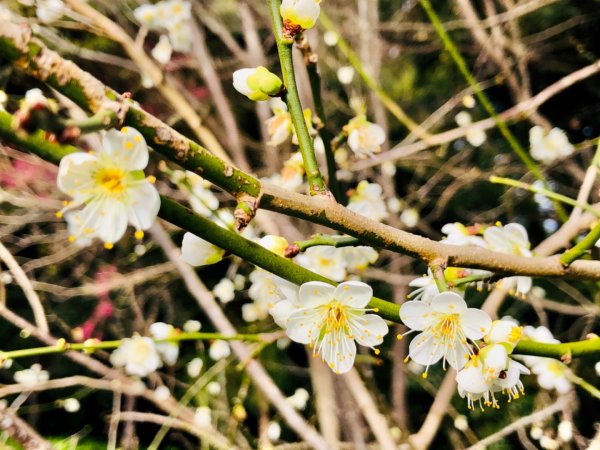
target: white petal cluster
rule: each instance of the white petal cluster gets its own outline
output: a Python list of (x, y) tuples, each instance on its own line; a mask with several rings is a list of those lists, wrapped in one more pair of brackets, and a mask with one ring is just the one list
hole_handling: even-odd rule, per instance
[(126, 127), (120, 131), (110, 130), (104, 134), (101, 151), (96, 154), (77, 152), (66, 156), (61, 160), (57, 181), (58, 188), (73, 199), (58, 215), (62, 215), (83, 205), (77, 225), (78, 234), (70, 236), (71, 241), (94, 234), (110, 246), (122, 237), (129, 223), (136, 228), (136, 237), (144, 236), (142, 230), (147, 230), (153, 223), (160, 207), (160, 198), (156, 189), (150, 181), (144, 177), (143, 169), (147, 166), (149, 155), (143, 136), (134, 128)]
[(263, 178), (264, 181), (267, 181), (290, 191), (298, 191), (303, 186), (305, 170), (300, 152), (294, 152), (288, 160), (284, 162), (284, 166), (280, 173), (276, 173), (272, 176)]
[(65, 14), (66, 8), (64, 2), (61, 0), (36, 0), (36, 14), (40, 21), (47, 24), (54, 22), (59, 19)]
[(386, 141), (385, 131), (379, 125), (369, 122), (364, 115), (360, 115), (350, 120), (348, 124), (343, 127), (348, 136), (347, 143), (351, 150), (360, 158), (365, 158), (381, 151), (381, 145)]
[[(164, 362), (168, 365), (174, 365), (176, 362), (179, 355), (179, 345), (175, 342), (156, 342), (156, 348)], [(172, 325), (161, 322), (157, 322), (150, 325), (149, 329), (152, 336), (155, 340), (166, 340), (177, 334), (177, 330)]]
[(382, 318), (374, 314), (368, 314), (370, 310), (366, 308), (372, 296), (372, 288), (365, 283), (352, 281), (342, 283), (336, 287), (320, 282), (307, 282), (300, 287), (298, 297), (295, 301), (285, 300), (280, 303), (289, 303), (290, 314), (285, 321), (286, 333), (291, 340), (300, 343), (310, 345), (315, 355), (319, 355), (335, 373), (345, 373), (352, 368), (356, 354), (356, 343), (372, 348), (382, 343), (384, 337), (388, 332), (388, 327)]
[(355, 190), (349, 198), (348, 208), (352, 211), (370, 218), (374, 220), (379, 221), (386, 219), (389, 215), (386, 204), (384, 200), (383, 191), (382, 187), (376, 183), (370, 183), (363, 179), (357, 186)]
[[(466, 139), (472, 146), (477, 147), (481, 146), (486, 140), (487, 138), (485, 131), (482, 129), (475, 129), (473, 130), (468, 130), (465, 136)], [(455, 120), (458, 125), (463, 128), (470, 127), (472, 123), (472, 119), (470, 114), (465, 111), (461, 111), (456, 115)]]
[(31, 366), (30, 368), (15, 372), (14, 376), (15, 382), (20, 384), (28, 388), (32, 388), (49, 380), (49, 373), (45, 370), (43, 370), (41, 365), (36, 363)]
[[(570, 369), (560, 361), (554, 359), (534, 356), (522, 356), (521, 358), (528, 367), (530, 367), (532, 372), (537, 375), (538, 384), (543, 388), (549, 390), (555, 390), (561, 394), (565, 394), (572, 390), (572, 384), (569, 380)], [(561, 343), (558, 339), (554, 338), (550, 330), (544, 326), (540, 326), (536, 328), (531, 326), (525, 326), (523, 332), (526, 338), (536, 342), (549, 343)]]
[(217, 361), (226, 358), (231, 355), (231, 351), (230, 346), (228, 342), (223, 340), (215, 340), (211, 345), (209, 349), (209, 356), (212, 360)]
[(292, 396), (288, 397), (287, 399), (293, 407), (297, 410), (301, 411), (305, 409), (308, 401), (311, 395), (303, 388), (297, 388)]
[(443, 359), (444, 368), (446, 363), (459, 371), (475, 353), (473, 347), (474, 342), (484, 337), (489, 331), (492, 325), (492, 321), (487, 313), (475, 308), (468, 308), (466, 303), (462, 296), (454, 292), (444, 292), (432, 297), (430, 304), (420, 301), (408, 301), (401, 305), (400, 312), (400, 320), (413, 332), (420, 332), (412, 340), (409, 346), (409, 357), (417, 363), (426, 366), (425, 378), (429, 367)]
[(166, 64), (170, 60), (172, 50), (184, 53), (189, 52), (191, 47), (191, 31), (189, 23), (191, 16), (191, 2), (182, 0), (164, 0), (154, 4), (143, 4), (134, 10), (134, 17), (142, 26), (150, 30), (166, 31), (168, 35), (161, 35), (158, 44), (152, 51), (152, 55), (156, 60), (162, 64)]
[(571, 155), (574, 151), (574, 147), (569, 141), (564, 131), (558, 128), (554, 128), (547, 132), (540, 126), (535, 126), (530, 129), (529, 134), (530, 148), (531, 156), (535, 159), (546, 163), (550, 163), (555, 160), (561, 158)]
[(116, 367), (123, 367), (128, 374), (141, 377), (144, 377), (155, 371), (162, 366), (162, 360), (153, 338), (134, 335), (133, 337), (123, 339), (121, 345), (111, 354), (110, 359), (111, 363)]
[(296, 33), (300, 31), (312, 28), (315, 24), (320, 12), (319, 0), (283, 0), (280, 7), (280, 13), (282, 17), (284, 25), (284, 28)]

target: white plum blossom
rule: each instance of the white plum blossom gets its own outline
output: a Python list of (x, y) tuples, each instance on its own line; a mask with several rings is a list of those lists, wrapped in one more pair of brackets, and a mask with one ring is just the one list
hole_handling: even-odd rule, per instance
[(211, 345), (209, 349), (209, 356), (212, 360), (217, 361), (226, 358), (231, 354), (231, 350), (228, 342), (223, 340), (215, 340)]
[(350, 120), (344, 128), (348, 135), (348, 145), (353, 152), (359, 157), (363, 158), (381, 152), (381, 145), (386, 141), (385, 131), (379, 125), (369, 122), (364, 115), (360, 115)]
[(301, 154), (300, 152), (294, 152), (288, 160), (284, 162), (284, 166), (280, 173), (276, 173), (270, 177), (264, 178), (264, 180), (291, 191), (297, 191), (303, 184), (305, 171)]
[(164, 402), (164, 401), (168, 400), (171, 395), (171, 393), (168, 387), (164, 385), (163, 385), (156, 387), (156, 388), (153, 393), (153, 395), (154, 399), (160, 402)]
[(202, 406), (197, 408), (193, 419), (194, 425), (203, 428), (208, 428), (211, 426), (212, 418), (212, 413), (211, 409), (207, 406)]
[(321, 245), (308, 248), (294, 259), (300, 265), (310, 270), (335, 281), (343, 281), (346, 277), (346, 262), (344, 258), (344, 253), (338, 248), (330, 246)]
[(179, 0), (169, 0), (156, 3), (159, 10), (159, 16), (165, 19), (164, 27), (169, 28), (173, 25), (184, 23), (191, 18), (191, 2)]
[[(487, 244), (489, 249), (497, 252), (527, 257), (531, 257), (532, 253), (530, 249), (530, 244), (527, 231), (523, 226), (517, 223), (510, 223), (503, 226), (492, 226), (485, 229), (483, 233), (483, 237)], [(514, 280), (517, 286), (516, 291), (522, 295), (526, 294), (531, 290), (532, 284), (532, 277), (518, 276), (505, 279), (508, 280)]]
[(39, 19), (44, 23), (50, 23), (55, 21), (61, 18), (65, 13), (66, 8), (64, 2), (61, 0), (37, 0), (36, 5), (36, 14)]
[(560, 394), (565, 394), (572, 390), (572, 384), (569, 380), (570, 369), (563, 362), (550, 358), (539, 358), (538, 362), (530, 366), (532, 371), (537, 377), (538, 384), (544, 389), (551, 390), (555, 390)]
[(219, 201), (210, 188), (211, 183), (191, 172), (187, 172), (186, 175), (191, 184), (191, 188), (189, 200), (190, 205), (195, 212), (205, 217), (213, 217), (216, 211), (219, 207)]
[(323, 39), (326, 45), (330, 47), (331, 47), (335, 46), (338, 42), (339, 41), (339, 37), (338, 33), (334, 31), (328, 30), (323, 35)]
[(280, 98), (276, 97), (268, 100), (268, 103), (274, 114), (271, 118), (267, 119), (265, 123), (269, 137), (268, 145), (276, 146), (282, 144), (288, 140), (292, 133), (293, 129), (292, 121), (290, 113), (288, 112), (287, 105)]
[(143, 26), (150, 29), (157, 27), (159, 20), (158, 9), (156, 5), (150, 4), (143, 4), (136, 8), (133, 13), (136, 20)]
[(45, 370), (43, 370), (41, 365), (36, 363), (31, 366), (30, 368), (15, 372), (14, 376), (15, 382), (16, 382), (28, 388), (32, 388), (49, 380), (49, 373)]
[(357, 186), (355, 190), (349, 198), (348, 209), (354, 212), (365, 216), (377, 221), (380, 221), (388, 217), (389, 214), (384, 199), (382, 187), (376, 183), (370, 183), (363, 179)]
[(292, 305), (294, 310), (286, 320), (286, 332), (289, 338), (296, 342), (310, 345), (314, 355), (319, 354), (322, 358), (335, 373), (345, 373), (352, 368), (356, 354), (356, 343), (372, 348), (382, 343), (384, 337), (388, 332), (388, 326), (382, 318), (374, 314), (369, 314), (367, 306), (373, 294), (371, 287), (361, 282), (352, 281), (342, 283), (336, 287), (320, 282), (305, 282), (300, 288), (297, 300)]
[(254, 101), (264, 101), (280, 94), (283, 84), (280, 78), (261, 65), (255, 68), (246, 68), (237, 70), (233, 74), (233, 85), (236, 90), (250, 99)]
[(440, 293), (440, 292), (434, 279), (430, 271), (428, 275), (424, 275), (409, 282), (408, 286), (417, 288), (408, 295), (407, 297), (411, 299), (421, 301), (426, 304), (430, 304), (432, 299)]
[(183, 237), (181, 253), (182, 260), (193, 266), (200, 266), (214, 264), (222, 260), (226, 250), (221, 249), (209, 242), (189, 232), (186, 232)]
[(418, 224), (420, 217), (419, 211), (414, 208), (408, 208), (403, 210), (400, 216), (400, 221), (408, 228), (414, 228)]
[(83, 248), (91, 245), (96, 237), (96, 233), (90, 228), (85, 228), (81, 212), (79, 211), (71, 211), (64, 214), (65, 221), (67, 222), (67, 227), (69, 235), (74, 237), (75, 239), (70, 239), (73, 244), (80, 248)]
[(258, 242), (261, 246), (270, 251), (280, 256), (284, 256), (285, 251), (288, 246), (288, 241), (284, 238), (280, 236), (274, 235), (266, 235), (261, 238)]
[(267, 431), (266, 433), (268, 438), (271, 442), (275, 442), (278, 441), (281, 435), (281, 427), (278, 422), (272, 421), (268, 423), (267, 427)]
[(320, 12), (319, 0), (283, 0), (280, 7), (280, 13), (284, 23), (284, 28), (291, 30), (298, 28), (301, 30), (306, 30), (312, 28), (315, 24)]
[(215, 396), (219, 395), (221, 392), (221, 385), (220, 383), (216, 381), (212, 381), (206, 385), (206, 390), (210, 395)]
[(187, 374), (192, 378), (197, 378), (200, 374), (202, 370), (204, 363), (204, 361), (200, 358), (198, 357), (191, 359), (188, 363), (186, 367)]
[(492, 322), (492, 326), (488, 334), (484, 338), (485, 342), (489, 344), (497, 344), (502, 343), (510, 345), (511, 349), (515, 347), (521, 339), (523, 331), (523, 327), (511, 320), (496, 320)]
[[(156, 344), (156, 348), (164, 362), (168, 365), (174, 365), (176, 362), (179, 355), (179, 345), (175, 342), (160, 342)], [(177, 334), (177, 330), (172, 325), (161, 322), (157, 322), (150, 325), (149, 329), (153, 338), (157, 340), (163, 340), (168, 339)]]
[[(499, 405), (495, 394), (501, 392), (508, 397), (508, 403), (524, 394), (523, 383), (519, 380), (522, 373), (528, 374), (529, 370), (521, 364), (509, 358), (506, 353), (498, 352), (498, 354), (488, 354), (485, 359), (479, 356), (474, 356), (469, 360), (464, 368), (458, 372), (456, 379), (461, 397), (466, 397), (469, 409), (473, 409), (476, 401), (482, 410), (487, 406), (498, 409)], [(491, 368), (488, 364), (496, 367)]]
[(282, 303), (283, 299), (293, 302), (297, 299), (298, 291), (298, 286), (280, 277), (257, 267), (249, 276), (251, 283), (248, 293), (249, 297), (254, 301), (253, 304), (242, 306), (242, 312), (245, 316), (244, 319), (248, 322), (266, 318), (266, 312), (270, 313), (276, 323), (280, 326), (284, 327), (284, 321), (291, 312), (288, 303)]
[(64, 400), (62, 404), (63, 408), (66, 412), (73, 413), (78, 412), (80, 409), (80, 403), (78, 399), (74, 398), (71, 397)]
[(231, 302), (235, 297), (235, 291), (233, 282), (227, 278), (223, 278), (215, 285), (212, 292), (220, 301), (224, 304)]
[(351, 83), (354, 78), (355, 72), (354, 67), (350, 66), (343, 66), (339, 68), (338, 68), (337, 72), (336, 72), (338, 80), (339, 80), (341, 84), (346, 85), (352, 84)]
[(366, 246), (350, 246), (348, 247), (343, 247), (339, 249), (339, 253), (341, 253), (341, 257), (345, 262), (347, 269), (354, 272), (360, 272), (365, 270), (370, 264), (374, 264), (377, 261), (379, 254), (374, 248)]
[(417, 331), (421, 333), (413, 338), (409, 346), (409, 357), (417, 363), (426, 366), (425, 378), (429, 367), (441, 359), (455, 369), (460, 370), (474, 353), (472, 345), (469, 341), (473, 343), (487, 334), (491, 327), (492, 321), (488, 314), (481, 310), (474, 308), (468, 308), (466, 303), (462, 296), (454, 292), (442, 292), (431, 299), (430, 305), (420, 301), (407, 301), (400, 307), (400, 317), (403, 323), (412, 330), (406, 334)]
[(202, 325), (200, 321), (196, 320), (187, 320), (183, 325), (182, 327), (184, 331), (189, 333), (192, 332), (197, 332), (201, 330)]
[(113, 351), (110, 357), (111, 363), (116, 367), (124, 367), (128, 374), (141, 377), (145, 377), (162, 366), (162, 361), (155, 343), (152, 338), (135, 335), (133, 337), (123, 339), (121, 344), (117, 349)]
[(182, 53), (188, 53), (191, 49), (192, 40), (191, 39), (192, 34), (191, 29), (189, 23), (185, 22), (177, 22), (173, 23), (170, 23), (168, 27), (168, 34), (173, 50)]
[(161, 35), (158, 42), (151, 52), (152, 57), (157, 61), (162, 64), (166, 64), (170, 61), (173, 49), (168, 37), (164, 35)]
[(287, 399), (294, 408), (295, 409), (301, 411), (305, 409), (308, 401), (311, 395), (303, 388), (297, 388), (292, 396), (288, 397)]
[(541, 126), (533, 126), (529, 132), (529, 136), (531, 156), (535, 159), (546, 163), (550, 163), (556, 159), (565, 157), (571, 155), (574, 151), (574, 147), (569, 141), (564, 131), (558, 128), (554, 128), (547, 133)]
[[(472, 146), (477, 147), (481, 146), (486, 140), (487, 137), (485, 131), (482, 129), (475, 129), (473, 130), (468, 130), (465, 136), (466, 139)], [(469, 127), (472, 123), (472, 119), (470, 114), (465, 111), (461, 111), (456, 115), (455, 120), (459, 126), (464, 128)]]
[[(144, 230), (150, 228), (156, 218), (160, 205), (160, 196), (150, 180), (145, 178), (143, 171), (148, 162), (149, 154), (144, 138), (137, 130), (125, 126), (121, 131), (111, 130), (104, 134), (101, 150), (96, 154), (78, 152), (67, 155), (60, 162), (57, 184), (61, 191), (74, 199), (58, 214), (59, 216), (80, 206), (84, 206), (81, 212), (81, 234), (94, 233), (110, 247), (124, 235), (128, 222), (136, 228), (136, 237), (141, 238)], [(70, 240), (75, 241), (78, 236), (72, 236)]]

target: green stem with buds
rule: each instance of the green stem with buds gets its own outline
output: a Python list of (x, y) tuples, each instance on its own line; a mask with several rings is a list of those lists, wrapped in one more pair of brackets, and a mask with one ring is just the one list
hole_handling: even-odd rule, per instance
[(76, 120), (70, 119), (65, 122), (66, 127), (78, 129), (81, 134), (86, 134), (102, 130), (106, 130), (112, 128), (117, 124), (118, 120), (116, 112), (110, 109), (104, 109), (99, 111), (91, 117), (81, 120)]
[(564, 266), (568, 266), (574, 261), (578, 259), (589, 251), (596, 243), (600, 238), (600, 220), (594, 226), (588, 234), (580, 241), (574, 246), (570, 249), (564, 252), (560, 257), (560, 261)]
[(300, 100), (296, 83), (292, 52), (293, 46), (293, 39), (288, 39), (283, 36), (282, 25), (282, 21), (279, 10), (280, 4), (280, 0), (268, 0), (279, 56), (283, 79), (286, 90), (285, 98), (292, 120), (293, 125), (297, 136), (305, 168), (309, 189), (310, 195), (329, 195), (329, 191), (326, 186), (324, 179), (320, 171), (315, 153), (313, 140), (310, 135), (306, 124)]
[[(99, 350), (118, 348), (123, 342), (123, 340), (102, 341), (91, 340), (81, 343), (68, 343), (61, 339), (56, 345), (0, 352), (0, 361), (11, 359), (60, 353), (68, 351), (83, 351), (89, 353)], [(156, 344), (165, 343), (172, 343), (184, 341), (217, 340), (222, 340), (229, 341), (236, 340), (252, 342), (266, 342), (261, 336), (256, 334), (245, 334), (225, 335), (218, 333), (192, 332), (182, 332), (174, 335), (166, 339), (155, 339), (150, 337)]]
[[(499, 117), (490, 101), (482, 90), (479, 84), (472, 75), (454, 43), (446, 31), (439, 17), (431, 5), (430, 0), (419, 0), (445, 47), (461, 73), (470, 86), (484, 108), (496, 124), (499, 130), (515, 153), (535, 177), (544, 183), (545, 187), (549, 187), (547, 181), (539, 168), (529, 155), (523, 148), (507, 126), (506, 122)], [(561, 205), (555, 202), (556, 212), (563, 222), (567, 220), (568, 217)]]

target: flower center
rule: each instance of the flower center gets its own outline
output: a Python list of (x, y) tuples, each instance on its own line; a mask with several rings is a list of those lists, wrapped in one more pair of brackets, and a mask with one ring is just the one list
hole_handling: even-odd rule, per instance
[(343, 305), (337, 301), (334, 301), (325, 306), (326, 310), (325, 326), (327, 331), (338, 331), (342, 329), (346, 329), (347, 325), (347, 319), (345, 309)]
[(124, 172), (120, 169), (101, 169), (96, 176), (96, 180), (99, 185), (111, 194), (121, 193), (124, 189)]
[(446, 314), (439, 320), (434, 329), (434, 334), (440, 337), (453, 337), (456, 332), (459, 319), (459, 314)]

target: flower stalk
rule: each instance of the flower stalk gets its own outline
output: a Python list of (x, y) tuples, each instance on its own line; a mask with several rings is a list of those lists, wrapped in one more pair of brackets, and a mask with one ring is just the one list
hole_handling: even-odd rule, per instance
[(319, 168), (315, 153), (313, 141), (310, 135), (304, 118), (303, 109), (300, 100), (296, 83), (292, 52), (294, 40), (283, 36), (283, 25), (279, 10), (280, 6), (279, 0), (268, 0), (279, 56), (284, 84), (286, 89), (285, 100), (287, 104), (297, 136), (305, 168), (309, 189), (310, 195), (330, 195), (330, 194)]

